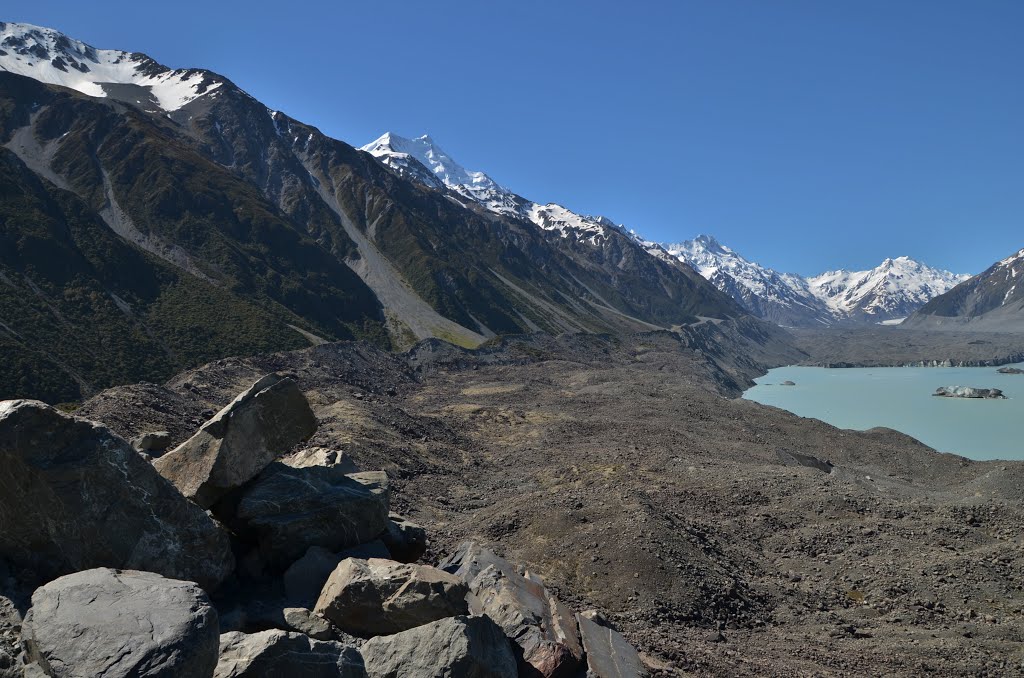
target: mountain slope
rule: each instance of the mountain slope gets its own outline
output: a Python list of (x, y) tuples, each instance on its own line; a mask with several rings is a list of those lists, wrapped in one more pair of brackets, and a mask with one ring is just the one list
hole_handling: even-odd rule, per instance
[(934, 297), (947, 291), (968, 277), (929, 267), (904, 256), (883, 261), (881, 265), (868, 271), (835, 271), (808, 278), (794, 274), (782, 274), (746, 259), (710, 236), (702, 235), (693, 240), (663, 246), (666, 251), (691, 265), (718, 288), (731, 296), (756, 316), (787, 326), (812, 327), (842, 323), (877, 323), (899, 321)]
[[(496, 334), (535, 331), (627, 332), (690, 323), (699, 316), (730, 317), (743, 314), (739, 307), (681, 262), (652, 256), (630, 236), (602, 221), (559, 212), (534, 205), (440, 157), (433, 159), (449, 168), (449, 181), (476, 182), (475, 190), (458, 191), (424, 174), (413, 178), (280, 112), (269, 110), (224, 77), (203, 70), (168, 70), (144, 55), (94, 49), (51, 30), (5, 23), (0, 29), (0, 118), (0, 143), (41, 186), (44, 197), (67, 196), (93, 225), (119, 245), (108, 249), (108, 267), (131, 267), (139, 259), (161, 274), (202, 287), (170, 335), (155, 334), (168, 360), (154, 361), (148, 373), (137, 363), (120, 370), (56, 370), (54, 393), (66, 398), (120, 381), (151, 379), (220, 355), (289, 348), (304, 340), (366, 338), (379, 344), (403, 346), (430, 336), (473, 346)], [(59, 315), (6, 311), (0, 317), (8, 337), (28, 336), (28, 322), (36, 322), (30, 344), (44, 356), (65, 337)], [(29, 266), (63, 245), (57, 229), (42, 230), (40, 247), (22, 251), (0, 269), (7, 280), (18, 281), (16, 266)], [(198, 302), (211, 294), (223, 305), (245, 309), (262, 329), (255, 338), (233, 327), (237, 317), (228, 312), (208, 343), (198, 329), (218, 320), (218, 306)], [(151, 349), (100, 341), (95, 347), (95, 362), (112, 364)], [(112, 292), (124, 300), (137, 291), (113, 286), (93, 267), (79, 266), (94, 297)], [(5, 285), (11, 308), (24, 303), (24, 283)], [(46, 296), (54, 299), (70, 291), (73, 283), (57, 278)], [(0, 396), (15, 392), (16, 375), (0, 376)], [(37, 224), (12, 221), (7, 224), (13, 240)], [(478, 202), (491, 194), (509, 200), (507, 209)], [(421, 161), (407, 154), (416, 171), (429, 172)], [(141, 332), (156, 332), (146, 320)]]
[(998, 262), (980, 274), (971, 278), (925, 304), (907, 320), (906, 325), (922, 328), (963, 329), (966, 324), (972, 329), (1024, 331), (1024, 286), (1018, 285), (1024, 278), (1024, 248), (1014, 254)]

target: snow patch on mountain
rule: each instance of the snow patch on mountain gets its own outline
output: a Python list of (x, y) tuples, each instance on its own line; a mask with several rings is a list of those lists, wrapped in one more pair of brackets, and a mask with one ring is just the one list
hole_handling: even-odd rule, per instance
[(223, 84), (213, 78), (209, 72), (195, 69), (172, 70), (162, 66), (146, 55), (115, 50), (100, 50), (52, 29), (25, 24), (0, 22), (0, 70), (30, 77), (45, 83), (67, 87), (93, 97), (110, 97), (114, 87), (127, 85), (142, 88), (135, 93), (121, 92), (115, 98), (130, 101), (150, 110), (155, 106), (167, 112), (175, 111), (201, 96), (212, 93)]

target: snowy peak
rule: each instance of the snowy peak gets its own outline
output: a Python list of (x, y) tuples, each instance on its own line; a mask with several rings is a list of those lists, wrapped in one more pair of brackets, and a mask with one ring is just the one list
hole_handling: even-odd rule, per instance
[(426, 135), (410, 139), (388, 132), (360, 149), (373, 155), (390, 168), (400, 174), (435, 189), (445, 187), (467, 199), (493, 212), (504, 215), (526, 216), (523, 206), (526, 201), (500, 185), (483, 172), (467, 170), (438, 146), (430, 136)]
[(581, 215), (555, 203), (541, 205), (523, 198), (500, 185), (483, 172), (467, 170), (438, 146), (430, 136), (426, 135), (411, 139), (388, 132), (361, 148), (398, 173), (434, 189), (445, 188), (492, 212), (505, 216), (513, 216), (530, 221), (543, 230), (555, 232), (563, 238), (574, 238), (594, 243), (608, 237), (610, 230), (629, 235), (625, 230), (606, 217)]
[(173, 112), (200, 97), (213, 92), (223, 84), (206, 71), (192, 69), (172, 70), (161, 65), (146, 55), (115, 50), (100, 50), (80, 41), (74, 40), (56, 30), (25, 24), (0, 22), (0, 70), (26, 76), (48, 84), (64, 86), (94, 97), (109, 97), (135, 104), (150, 112)]
[(794, 274), (783, 274), (746, 259), (711, 236), (701, 235), (693, 240), (663, 246), (667, 251), (690, 265), (719, 288), (732, 296), (754, 314), (784, 325), (814, 325), (853, 321), (864, 322), (890, 322), (904, 318), (931, 299), (945, 292), (969, 277), (929, 267), (906, 256), (885, 259), (878, 267), (865, 271), (832, 271), (808, 278)]
[(839, 315), (887, 316), (885, 320), (906, 316), (931, 299), (945, 292), (969, 277), (930, 267), (905, 256), (901, 256), (894, 259), (887, 258), (876, 268), (866, 271), (832, 271), (808, 279), (809, 288)]
[(507, 191), (482, 172), (466, 170), (439, 147), (429, 135), (423, 135), (411, 140), (389, 132), (360, 149), (370, 153), (379, 158), (402, 154), (413, 157), (426, 167), (446, 185), (453, 188), (463, 186), (507, 192)]

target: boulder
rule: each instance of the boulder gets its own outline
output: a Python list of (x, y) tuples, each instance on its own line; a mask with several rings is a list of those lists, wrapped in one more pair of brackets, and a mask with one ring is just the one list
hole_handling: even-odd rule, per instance
[(257, 542), (263, 559), (271, 569), (282, 570), (299, 558), (313, 545), (336, 551), (374, 540), (386, 530), (389, 511), (389, 485), (385, 472), (372, 472), (345, 475), (340, 469), (324, 467), (294, 468), (275, 462), (242, 491), (229, 522), (239, 534)]
[(517, 667), (510, 643), (500, 628), (490, 618), (458, 616), (447, 618), (390, 636), (379, 636), (364, 643), (361, 649), (367, 674), (371, 678), (443, 677), (448, 678), (518, 678)]
[(977, 388), (964, 386), (946, 386), (937, 388), (933, 395), (943, 397), (975, 399), (1005, 399), (1003, 392), (999, 389)]
[(339, 564), (326, 583), (314, 609), (344, 632), (362, 636), (394, 634), (443, 618), (467, 613), (467, 586), (461, 579), (431, 566), (405, 564), (377, 558), (366, 560), (350, 558)]
[(427, 546), (427, 537), (426, 530), (419, 525), (408, 520), (397, 514), (392, 513), (389, 517), (386, 531), (381, 535), (381, 539), (389, 552), (392, 559), (405, 563), (414, 563), (425, 553)]
[(227, 493), (254, 478), (275, 459), (315, 433), (318, 423), (307, 401), (293, 380), (273, 373), (262, 378), (203, 425), (195, 435), (154, 462), (155, 467), (187, 497), (207, 509)]
[(331, 574), (343, 560), (350, 557), (363, 559), (378, 558), (391, 558), (390, 553), (381, 541), (376, 540), (335, 553), (318, 546), (310, 547), (302, 558), (295, 561), (284, 573), (283, 582), (288, 599), (302, 606), (313, 608), (323, 588)]
[(36, 590), (32, 597), (32, 605), (23, 622), (22, 634), (28, 660), (37, 664), (47, 675), (63, 678), (162, 676), (173, 677), (210, 676), (217, 664), (219, 632), (217, 614), (203, 590), (194, 583), (168, 579), (154, 573), (98, 568), (61, 577)]
[(358, 473), (359, 469), (352, 458), (346, 452), (320, 447), (313, 447), (299, 450), (282, 458), (282, 463), (295, 468), (304, 468), (312, 466), (324, 466), (336, 468), (345, 473)]
[(366, 678), (362, 658), (356, 648), (335, 642), (314, 640), (302, 634), (273, 630), (252, 634), (234, 632), (223, 634), (220, 638), (220, 657), (213, 674), (214, 678)]
[(297, 632), (318, 640), (329, 640), (334, 637), (334, 631), (330, 623), (320, 615), (305, 608), (285, 608), (283, 611), (284, 619), (289, 628)]
[(41, 582), (71, 572), (98, 567), (112, 567), (150, 571), (174, 578), (195, 581), (212, 590), (234, 569), (228, 534), (201, 509), (187, 500), (125, 441), (98, 424), (64, 414), (38, 401), (0, 401), (0, 546), (0, 555), (17, 565), (34, 571)]
[(585, 651), (587, 668), (586, 678), (644, 678), (649, 675), (637, 652), (627, 640), (615, 630), (606, 625), (599, 615), (584, 613), (577, 616), (580, 634)]
[(1024, 374), (1024, 370), (1019, 368), (1011, 367), (1001, 367), (996, 371), (1001, 374), (1018, 375)]
[(573, 613), (547, 591), (539, 577), (526, 571), (519, 572), (512, 564), (477, 544), (469, 542), (463, 544), (454, 555), (441, 564), (442, 568), (467, 582), (470, 590), (468, 601), (471, 614), (485, 614), (499, 624), (509, 638), (513, 639), (521, 651), (520, 674), (550, 677), (574, 676), (582, 658), (583, 650)]
[(157, 456), (168, 448), (171, 442), (171, 434), (166, 431), (161, 431), (157, 432), (148, 432), (132, 438), (131, 445), (136, 451), (148, 454), (152, 456)]

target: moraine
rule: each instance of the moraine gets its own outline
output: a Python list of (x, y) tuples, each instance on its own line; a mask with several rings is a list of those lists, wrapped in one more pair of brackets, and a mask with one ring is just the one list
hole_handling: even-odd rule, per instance
[[(818, 367), (792, 366), (774, 369), (756, 380), (757, 385), (746, 391), (743, 398), (790, 411), (800, 416), (817, 418), (840, 428), (863, 430), (879, 427), (888, 427), (910, 435), (939, 451), (955, 453), (976, 460), (1005, 459), (1024, 460), (1020, 423), (1024, 418), (1024, 379), (999, 373), (995, 367), (938, 368), (916, 367), (831, 369)], [(946, 398), (932, 397), (937, 389), (952, 384), (1002, 389), (1006, 400)], [(781, 386), (786, 381), (795, 382), (792, 386)]]

